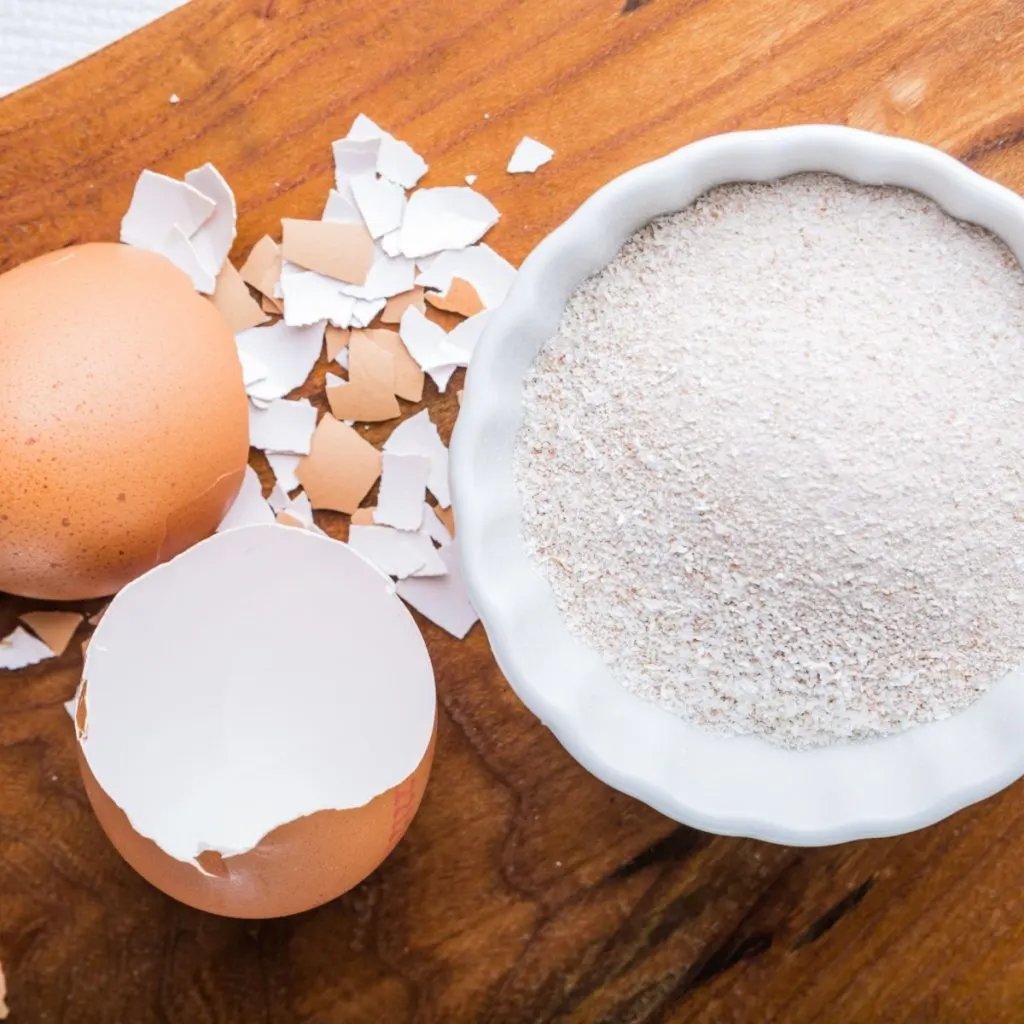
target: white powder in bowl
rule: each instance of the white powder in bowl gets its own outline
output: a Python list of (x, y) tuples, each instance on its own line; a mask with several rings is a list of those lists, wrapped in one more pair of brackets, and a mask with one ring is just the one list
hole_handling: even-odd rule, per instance
[(557, 333), (541, 350), (526, 385), (526, 415), (516, 454), (526, 545), (550, 584), (570, 630), (600, 652), (624, 686), (700, 725), (733, 734), (754, 733), (795, 748), (877, 736), (943, 717), (966, 707), (1024, 657), (1024, 276), (1007, 248), (983, 230), (956, 221), (915, 192), (857, 186), (829, 175), (802, 175), (773, 184), (724, 186), (638, 232), (610, 265), (574, 293)]

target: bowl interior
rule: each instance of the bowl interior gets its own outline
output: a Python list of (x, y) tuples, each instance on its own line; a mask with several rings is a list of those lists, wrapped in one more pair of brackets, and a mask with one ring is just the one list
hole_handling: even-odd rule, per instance
[(595, 775), (679, 821), (712, 831), (809, 846), (904, 832), (935, 821), (1004, 787), (1024, 773), (1024, 671), (1013, 672), (962, 714), (882, 739), (793, 752), (758, 738), (714, 735), (634, 696), (617, 683), (598, 654), (575, 639), (562, 622), (549, 585), (530, 560), (521, 539), (521, 501), (513, 471), (513, 450), (521, 423), (524, 379), (539, 349), (557, 329), (566, 302), (577, 286), (615, 257), (624, 240), (653, 218), (680, 210), (709, 189), (728, 182), (772, 180), (800, 172), (830, 172), (863, 184), (888, 184), (922, 192), (955, 217), (984, 226), (1005, 241), (1020, 262), (1024, 262), (1024, 199), (927, 145), (836, 126), (803, 126), (709, 137), (625, 174), (597, 193), (529, 256), (508, 299), (494, 316), (475, 353), (451, 450), (451, 476), (465, 576), (501, 669), (521, 699), (556, 735), (569, 752)]

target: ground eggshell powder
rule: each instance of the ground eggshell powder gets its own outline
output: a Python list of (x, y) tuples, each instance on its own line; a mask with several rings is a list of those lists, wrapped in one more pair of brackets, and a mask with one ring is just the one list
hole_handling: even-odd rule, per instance
[(794, 748), (879, 736), (962, 710), (1024, 657), (1024, 276), (1007, 248), (984, 231), (949, 218), (928, 198), (907, 191), (855, 185), (827, 175), (801, 175), (778, 183), (724, 186), (636, 233), (613, 262), (574, 293), (557, 333), (540, 352), (526, 384), (526, 416), (515, 455), (527, 547), (551, 586), (571, 631), (599, 651), (624, 686), (699, 725), (732, 734), (753, 733)]

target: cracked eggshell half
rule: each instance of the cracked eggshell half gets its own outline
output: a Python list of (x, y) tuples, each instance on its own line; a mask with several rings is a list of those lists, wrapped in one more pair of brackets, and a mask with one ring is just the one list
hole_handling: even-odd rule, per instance
[(337, 897), (360, 882), (383, 861), (402, 837), (419, 805), (432, 763), (436, 726), (436, 697), (432, 666), (421, 634), (388, 579), (341, 542), (307, 531), (262, 524), (219, 533), (128, 585), (111, 603), (88, 648), (75, 717), (84, 782), (100, 823), (122, 856), (148, 881), (185, 904), (230, 917), (267, 918), (302, 912)]
[(0, 451), (0, 590), (37, 598), (67, 600), (104, 596), (210, 534), (223, 517), (240, 488), (248, 454), (247, 403), (236, 345), (229, 327), (211, 303), (196, 293), (189, 278), (161, 255), (119, 244), (97, 243), (71, 247), (39, 257), (0, 276)]

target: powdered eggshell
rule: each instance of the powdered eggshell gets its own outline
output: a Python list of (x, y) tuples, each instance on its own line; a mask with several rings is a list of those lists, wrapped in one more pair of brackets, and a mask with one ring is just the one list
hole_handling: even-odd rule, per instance
[(36, 598), (80, 599), (112, 594), (130, 580), (210, 534), (230, 506), (240, 486), (248, 453), (247, 404), (236, 347), (230, 329), (210, 302), (196, 294), (188, 277), (160, 255), (122, 245), (102, 243), (72, 247), (40, 257), (0, 276), (0, 473), (4, 483), (0, 507), (0, 589)]

